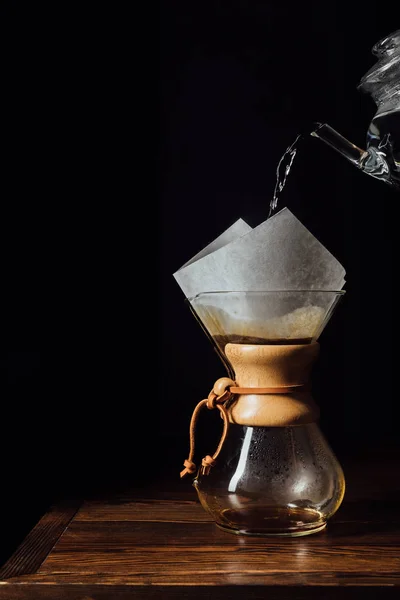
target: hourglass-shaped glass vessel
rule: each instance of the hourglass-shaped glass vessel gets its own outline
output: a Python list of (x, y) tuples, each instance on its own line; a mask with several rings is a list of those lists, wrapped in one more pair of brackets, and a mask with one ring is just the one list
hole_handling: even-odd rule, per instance
[(192, 309), (217, 348), (226, 366), (235, 393), (231, 394), (224, 407), (229, 425), (217, 458), (198, 470), (194, 482), (201, 504), (211, 515), (220, 528), (235, 534), (300, 536), (317, 532), (324, 528), (328, 519), (337, 511), (343, 499), (345, 484), (342, 469), (317, 424), (319, 410), (310, 393), (310, 373), (319, 350), (318, 340), (343, 291), (306, 291), (262, 292), (225, 292), (203, 293), (190, 300)]

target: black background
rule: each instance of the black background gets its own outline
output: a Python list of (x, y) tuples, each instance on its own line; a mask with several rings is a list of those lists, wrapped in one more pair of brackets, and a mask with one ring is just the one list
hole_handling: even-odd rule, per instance
[[(226, 372), (189, 310), (172, 273), (241, 216), (254, 227), (267, 217), (277, 163), (288, 145), (315, 121), (327, 122), (361, 147), (376, 107), (356, 89), (360, 78), (374, 62), (370, 47), (396, 28), (390, 13), (362, 11), (357, 5), (313, 2), (305, 3), (255, 2), (165, 2), (151, 7), (151, 14), (94, 11), (88, 14), (31, 8), (10, 8), (2, 21), (4, 48), (2, 202), (1, 234), (2, 254), (1, 452), (3, 468), (2, 508), (4, 516), (1, 550), (3, 560), (48, 504), (61, 497), (163, 482), (175, 486), (188, 446), (187, 429), (193, 407)], [(321, 339), (321, 354), (313, 375), (314, 395), (321, 408), (321, 427), (339, 457), (398, 452), (394, 352), (397, 320), (394, 290), (398, 192), (358, 171), (321, 142), (310, 138), (298, 155), (282, 201), (343, 264), (347, 272), (346, 294)], [(207, 453), (217, 440), (219, 421), (210, 415), (201, 430)]]

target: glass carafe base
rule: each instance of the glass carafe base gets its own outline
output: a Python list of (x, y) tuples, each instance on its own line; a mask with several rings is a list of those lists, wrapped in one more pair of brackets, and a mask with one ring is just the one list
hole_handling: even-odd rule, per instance
[(216, 521), (217, 526), (224, 531), (238, 535), (261, 536), (276, 536), (295, 537), (313, 534), (322, 531), (326, 526), (326, 522), (318, 511), (311, 509), (295, 507), (281, 506), (260, 506), (236, 510), (237, 509), (224, 509), (220, 514)]

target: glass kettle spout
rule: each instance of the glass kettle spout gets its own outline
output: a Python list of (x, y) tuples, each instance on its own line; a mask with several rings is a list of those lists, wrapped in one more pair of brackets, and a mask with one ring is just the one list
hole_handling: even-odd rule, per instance
[(368, 150), (361, 149), (349, 141), (334, 129), (327, 124), (317, 123), (317, 128), (310, 134), (320, 139), (347, 159), (354, 165), (364, 172), (391, 185), (399, 185), (392, 176), (392, 165), (390, 165), (390, 152), (388, 157), (385, 151), (385, 146), (376, 148), (371, 146)]

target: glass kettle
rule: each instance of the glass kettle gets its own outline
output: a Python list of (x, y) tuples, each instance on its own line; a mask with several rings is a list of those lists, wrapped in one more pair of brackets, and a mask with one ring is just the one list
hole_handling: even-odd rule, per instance
[(365, 93), (369, 93), (378, 108), (369, 126), (366, 141), (366, 150), (361, 149), (349, 141), (327, 124), (318, 123), (316, 129), (310, 134), (320, 139), (336, 150), (362, 171), (395, 187), (400, 189), (400, 29), (374, 44), (372, 51), (374, 55), (378, 57), (377, 63), (364, 75), (359, 84), (358, 89)]

